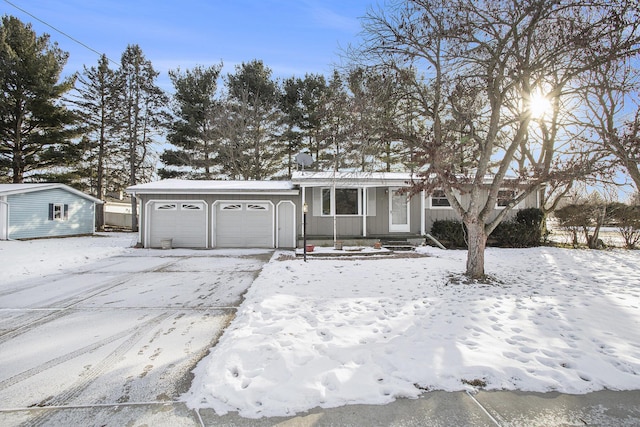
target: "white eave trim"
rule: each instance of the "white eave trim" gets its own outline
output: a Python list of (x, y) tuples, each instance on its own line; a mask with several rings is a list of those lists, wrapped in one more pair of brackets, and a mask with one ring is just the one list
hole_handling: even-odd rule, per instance
[(220, 189), (216, 190), (206, 189), (197, 190), (193, 189), (177, 189), (173, 188), (172, 189), (134, 190), (126, 190), (127, 193), (134, 196), (141, 195), (156, 195), (160, 194), (183, 195), (218, 195), (223, 194), (227, 195), (231, 194), (254, 195), (299, 195), (299, 189), (285, 190), (252, 190), (230, 189)]
[(0, 195), (7, 196), (26, 193), (56, 189), (61, 189), (98, 204), (103, 204), (103, 201), (67, 185), (58, 183), (37, 183), (33, 184), (15, 184), (20, 187), (14, 189), (4, 190), (0, 191)]

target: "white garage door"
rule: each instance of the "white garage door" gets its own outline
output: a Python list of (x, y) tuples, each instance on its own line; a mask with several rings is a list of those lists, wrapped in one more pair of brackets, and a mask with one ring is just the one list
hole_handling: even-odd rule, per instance
[(155, 201), (150, 204), (149, 209), (149, 247), (161, 247), (161, 240), (166, 239), (172, 239), (172, 247), (195, 248), (207, 248), (207, 214), (206, 203), (203, 201)]
[(239, 247), (272, 248), (274, 244), (273, 232), (274, 228), (273, 220), (274, 216), (273, 206), (270, 202), (260, 201), (244, 201), (240, 202), (221, 202), (217, 204), (215, 229), (216, 241), (216, 247)]

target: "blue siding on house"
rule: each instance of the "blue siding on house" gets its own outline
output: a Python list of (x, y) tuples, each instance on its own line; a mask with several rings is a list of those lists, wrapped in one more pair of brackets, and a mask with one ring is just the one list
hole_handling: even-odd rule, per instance
[[(94, 233), (94, 202), (60, 188), (56, 188), (11, 195), (7, 197), (9, 205), (9, 238), (14, 239), (64, 236)], [(51, 203), (56, 204), (68, 205), (68, 220), (49, 220), (49, 207)]]

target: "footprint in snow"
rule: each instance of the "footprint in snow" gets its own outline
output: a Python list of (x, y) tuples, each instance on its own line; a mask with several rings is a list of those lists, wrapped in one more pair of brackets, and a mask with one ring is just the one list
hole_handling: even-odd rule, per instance
[(323, 341), (329, 341), (333, 339), (333, 334), (327, 329), (320, 329), (317, 331), (317, 335), (320, 336)]

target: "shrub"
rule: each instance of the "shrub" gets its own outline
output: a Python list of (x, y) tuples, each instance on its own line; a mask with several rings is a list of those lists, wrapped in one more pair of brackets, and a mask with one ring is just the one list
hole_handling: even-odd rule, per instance
[(633, 206), (617, 203), (608, 206), (608, 218), (611, 222), (610, 225), (617, 227), (618, 231), (625, 241), (625, 246), (629, 249), (634, 249), (640, 241), (640, 206)]
[(540, 209), (534, 208), (530, 208), (517, 211), (516, 217), (512, 220), (500, 222), (489, 238), (492, 244), (503, 247), (531, 247), (538, 246), (541, 241), (541, 224), (545, 216)]
[[(514, 219), (500, 223), (489, 237), (487, 245), (491, 246), (512, 247), (526, 247), (539, 246), (541, 239), (541, 223), (544, 217), (542, 211), (536, 208), (531, 208), (518, 211)], [(467, 248), (466, 237), (466, 229), (462, 222), (453, 220), (438, 220), (433, 223), (431, 230), (431, 234), (447, 246), (461, 248)]]
[(459, 248), (467, 248), (466, 237), (466, 229), (462, 222), (453, 220), (437, 220), (433, 223), (430, 234), (447, 246)]

